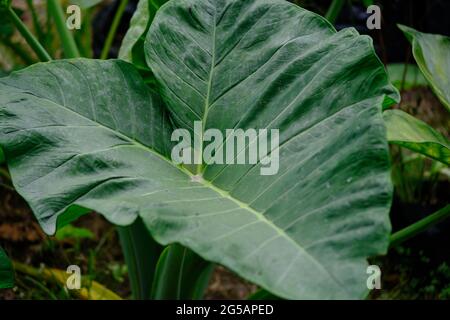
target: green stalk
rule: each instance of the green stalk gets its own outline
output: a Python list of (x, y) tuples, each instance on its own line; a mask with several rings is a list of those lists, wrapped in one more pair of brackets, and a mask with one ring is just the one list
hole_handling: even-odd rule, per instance
[(118, 8), (116, 12), (110, 29), (100, 56), (100, 59), (107, 59), (112, 44), (118, 27), (120, 23), (122, 17), (128, 3), (128, 0), (121, 0), (121, 1)]
[(120, 239), (122, 249), (128, 269), (129, 280), (133, 298), (139, 300), (149, 299), (150, 297), (154, 275), (159, 257), (163, 249), (151, 236), (149, 232), (141, 218), (138, 218), (132, 225), (125, 227), (118, 226), (117, 229)]
[(83, 57), (90, 58), (93, 56), (92, 51), (92, 45), (91, 41), (92, 37), (92, 28), (91, 24), (92, 8), (89, 8), (82, 10), (83, 20), (81, 27), (81, 29), (76, 32), (74, 36), (75, 36), (75, 40), (78, 46), (80, 53)]
[(325, 16), (326, 19), (330, 22), (334, 24), (342, 9), (345, 2), (345, 0), (333, 0)]
[(11, 7), (7, 8), (7, 12), (11, 20), (21, 34), (22, 35), (41, 61), (49, 61), (52, 59), (45, 49), (43, 47), (17, 15)]
[(450, 217), (450, 205), (447, 206), (417, 222), (395, 233), (391, 236), (390, 243), (390, 248), (394, 247), (419, 234), (426, 230), (430, 227), (439, 223)]
[(62, 8), (57, 0), (48, 0), (48, 9), (55, 23), (62, 43), (64, 54), (66, 58), (76, 58), (81, 56), (78, 50), (77, 46), (73, 37), (66, 25), (65, 20), (65, 16), (63, 12)]
[[(18, 43), (14, 43), (9, 39), (8, 38), (2, 40), (6, 46), (10, 48), (14, 53), (22, 59), (25, 64), (30, 65), (34, 63), (33, 59), (23, 47)], [(2, 163), (2, 158), (0, 155), (0, 163)]]
[(37, 33), (39, 41), (42, 42), (44, 38), (45, 35), (44, 35), (40, 26), (40, 25), (37, 13), (33, 3), (33, 0), (26, 0), (27, 4), (32, 16), (33, 25), (36, 33)]
[(202, 299), (215, 265), (203, 259), (187, 248), (178, 244), (173, 244), (166, 247), (162, 253), (157, 264), (153, 284), (151, 298), (154, 300), (191, 300)]

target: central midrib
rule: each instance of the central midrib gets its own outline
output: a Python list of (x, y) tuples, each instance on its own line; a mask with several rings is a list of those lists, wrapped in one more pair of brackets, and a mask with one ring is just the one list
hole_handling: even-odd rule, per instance
[(216, 58), (216, 31), (217, 27), (216, 24), (216, 20), (217, 10), (215, 10), (213, 16), (213, 20), (212, 43), (212, 48), (211, 63), (208, 82), (207, 87), (207, 91), (204, 105), (204, 109), (202, 121), (202, 130), (200, 134), (200, 150), (197, 150), (197, 155), (201, 158), (196, 160), (198, 164), (196, 171), (196, 175), (201, 175), (203, 170), (203, 137), (204, 133), (209, 110), (210, 106), (210, 100), (212, 87), (212, 83), (214, 75), (214, 71)]

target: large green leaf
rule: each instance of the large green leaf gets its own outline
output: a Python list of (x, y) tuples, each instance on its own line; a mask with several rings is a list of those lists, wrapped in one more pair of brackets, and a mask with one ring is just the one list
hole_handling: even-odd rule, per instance
[(450, 141), (438, 132), (424, 122), (400, 110), (388, 110), (383, 113), (383, 117), (387, 126), (388, 140), (392, 143), (397, 144), (417, 152), (444, 163), (450, 166)]
[(6, 254), (0, 246), (0, 289), (4, 289), (13, 287), (14, 285), (14, 274), (13, 270), (12, 265)]
[[(173, 232), (157, 232), (165, 242), (175, 239), (212, 260), (221, 262), (282, 296), (295, 297), (326, 297), (363, 296), (365, 291), (363, 282), (364, 257), (382, 252), (386, 243), (384, 236), (389, 230), (386, 213), (389, 206), (390, 184), (387, 172), (385, 135), (380, 116), (381, 102), (391, 103), (399, 97), (389, 84), (383, 67), (375, 55), (370, 38), (359, 36), (352, 28), (336, 33), (329, 23), (316, 15), (283, 1), (171, 1), (160, 10), (150, 28), (146, 43), (147, 60), (160, 83), (160, 90), (177, 126), (190, 129), (195, 120), (203, 120), (206, 128), (217, 128), (224, 132), (226, 128), (277, 128), (281, 131), (280, 171), (276, 176), (264, 177), (259, 176), (259, 166), (237, 166), (215, 165), (202, 167), (202, 177), (224, 196), (233, 200), (242, 209), (211, 208), (207, 211), (214, 219), (192, 216), (184, 226), (166, 217), (163, 225), (177, 226)], [(232, 259), (225, 256), (224, 251), (235, 251)], [(329, 253), (338, 259), (339, 263), (331, 263)], [(349, 243), (358, 243), (361, 247), (353, 249)], [(200, 244), (202, 238), (215, 240)], [(336, 248), (343, 248), (340, 253), (334, 254)], [(362, 225), (371, 225), (365, 232)], [(339, 283), (347, 283), (344, 290)], [(352, 276), (344, 274), (351, 269)]]
[(445, 36), (432, 34), (423, 33), (407, 26), (399, 25), (399, 27), (405, 34), (412, 44), (412, 48), (414, 57), (423, 74), (429, 82), (434, 91), (446, 108), (450, 111), (450, 38)]
[(143, 177), (151, 177), (157, 174), (170, 185), (176, 183), (175, 177), (181, 173), (167, 161), (161, 158), (170, 154), (170, 139), (171, 129), (158, 96), (148, 89), (133, 66), (120, 60), (105, 61), (82, 59), (37, 64), (0, 80), (0, 144), (5, 145), (4, 150), (16, 190), (28, 200), (44, 230), (51, 235), (55, 232), (57, 221), (62, 225), (89, 211), (82, 208), (94, 208), (106, 213), (106, 217), (117, 224), (126, 225), (134, 221), (139, 211), (138, 203), (129, 203), (126, 194), (132, 197), (138, 196), (135, 187), (143, 191), (157, 186), (158, 182), (148, 181)]
[[(381, 113), (382, 106), (398, 98), (368, 38), (350, 29), (338, 33), (323, 18), (284, 1), (263, 0), (245, 1), (171, 1), (160, 10), (153, 23), (146, 44), (149, 62), (160, 83), (160, 88), (171, 114), (168, 121), (156, 92), (149, 91), (132, 65), (122, 61), (70, 60), (39, 64), (0, 80), (0, 138), (16, 188), (29, 203), (45, 231), (52, 234), (57, 226), (76, 218), (73, 208), (93, 209), (117, 224), (130, 224), (139, 214), (156, 240), (163, 244), (180, 243), (206, 259), (222, 264), (279, 296), (287, 298), (363, 298), (367, 291), (366, 257), (386, 252), (390, 230), (388, 215), (392, 191), (385, 129)], [(211, 165), (202, 167), (202, 177), (169, 161), (171, 125), (190, 128), (194, 119), (204, 119), (206, 128), (280, 128), (280, 169), (275, 176), (260, 176), (259, 165)]]

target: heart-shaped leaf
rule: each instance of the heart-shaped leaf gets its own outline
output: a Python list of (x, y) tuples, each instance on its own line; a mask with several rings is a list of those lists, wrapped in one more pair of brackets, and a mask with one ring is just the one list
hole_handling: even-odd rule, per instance
[[(68, 60), (36, 65), (0, 80), (0, 143), (4, 148), (15, 186), (29, 203), (43, 227), (50, 233), (83, 212), (75, 209), (95, 209), (116, 224), (130, 224), (139, 214), (156, 240), (163, 244), (181, 243), (208, 260), (220, 263), (279, 296), (287, 298), (363, 298), (367, 292), (366, 258), (386, 252), (390, 230), (388, 215), (392, 191), (385, 129), (381, 113), (382, 104), (387, 105), (398, 99), (368, 37), (360, 36), (352, 29), (336, 32), (326, 20), (287, 2), (274, 0), (230, 1), (170, 1), (158, 13), (151, 27), (146, 44), (149, 62), (158, 79), (163, 97), (170, 111), (170, 120), (166, 115), (157, 94), (146, 87), (134, 68), (123, 61)], [(203, 120), (204, 129), (280, 129), (279, 172), (271, 176), (260, 176), (261, 165), (203, 165), (198, 172), (173, 163), (170, 159), (172, 122), (176, 127), (191, 129), (194, 120)]]
[(405, 34), (408, 39), (411, 43), (414, 57), (419, 67), (438, 97), (447, 109), (450, 111), (450, 38), (445, 36), (432, 34), (423, 33), (407, 26), (399, 25), (399, 27)]

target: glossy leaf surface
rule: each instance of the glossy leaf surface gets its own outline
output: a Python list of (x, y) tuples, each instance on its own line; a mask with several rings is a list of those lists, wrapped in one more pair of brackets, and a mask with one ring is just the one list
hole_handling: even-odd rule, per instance
[[(69, 60), (36, 65), (0, 80), (0, 145), (4, 147), (15, 186), (29, 203), (41, 224), (48, 233), (76, 218), (82, 208), (96, 210), (115, 224), (126, 225), (141, 217), (156, 240), (163, 244), (178, 243), (188, 247), (205, 259), (222, 264), (279, 296), (286, 298), (363, 298), (367, 292), (366, 257), (386, 252), (390, 227), (388, 215), (392, 189), (390, 180), (386, 132), (380, 110), (398, 99), (368, 37), (360, 36), (353, 28), (337, 32), (323, 18), (284, 1), (201, 1), (171, 1), (158, 12), (147, 37), (146, 48), (148, 61), (159, 82), (159, 89), (170, 111), (167, 117), (158, 94), (147, 87), (132, 65), (121, 61)], [(206, 128), (264, 128), (280, 130), (280, 168), (275, 176), (260, 176), (260, 165), (213, 165), (201, 167), (201, 176), (170, 162), (172, 126), (190, 129), (194, 120), (203, 120)]]

